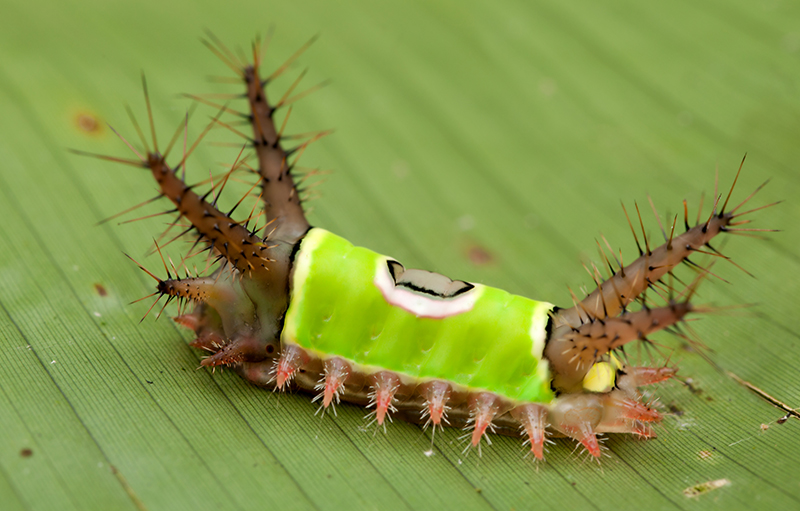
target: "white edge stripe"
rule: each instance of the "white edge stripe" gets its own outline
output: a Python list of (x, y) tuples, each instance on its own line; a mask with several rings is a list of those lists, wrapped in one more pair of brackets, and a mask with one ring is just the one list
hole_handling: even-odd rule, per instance
[(538, 360), (542, 360), (546, 337), (546, 327), (549, 315), (546, 311), (551, 309), (552, 305), (541, 301), (534, 309), (529, 335), (533, 341), (531, 351), (533, 356)]
[(408, 290), (396, 287), (385, 260), (379, 263), (374, 280), (375, 285), (381, 292), (385, 300), (390, 304), (401, 308), (419, 317), (440, 319), (470, 311), (473, 307), (480, 294), (478, 284), (471, 290), (455, 298), (437, 300), (423, 296)]

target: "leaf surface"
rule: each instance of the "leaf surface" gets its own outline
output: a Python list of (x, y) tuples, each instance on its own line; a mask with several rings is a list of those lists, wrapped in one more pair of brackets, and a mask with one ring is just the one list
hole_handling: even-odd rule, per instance
[[(729, 372), (791, 407), (800, 407), (798, 275), (800, 84), (800, 9), (792, 3), (674, 2), (657, 8), (628, 0), (608, 2), (477, 2), (354, 3), (196, 2), (115, 4), (85, 0), (42, 7), (18, 1), (7, 2), (0, 48), (0, 341), (6, 358), (0, 366), (0, 501), (5, 509), (556, 509), (690, 509), (715, 505), (728, 510), (799, 506), (797, 418), (778, 424), (784, 413), (729, 377)], [(549, 448), (547, 464), (534, 464), (517, 438), (497, 438), (481, 454), (465, 452), (460, 430), (437, 433), (431, 452), (430, 433), (403, 422), (390, 425), (387, 434), (365, 429), (364, 410), (340, 405), (337, 416), (315, 417), (316, 406), (303, 395), (277, 395), (248, 385), (229, 372), (196, 371), (201, 356), (167, 317), (140, 321), (149, 303), (128, 304), (152, 291), (152, 281), (125, 258), (125, 252), (157, 271), (161, 261), (144, 255), (168, 216), (121, 225), (97, 222), (155, 195), (147, 172), (67, 153), (67, 148), (131, 157), (106, 122), (140, 146), (122, 105), (128, 103), (144, 123), (139, 71), (147, 74), (159, 138), (165, 143), (190, 106), (178, 93), (241, 92), (206, 79), (230, 71), (196, 41), (207, 25), (224, 42), (248, 51), (251, 37), (273, 23), (277, 29), (266, 58), (272, 70), (317, 32), (323, 36), (268, 93), (278, 99), (303, 67), (311, 68), (300, 89), (330, 78), (333, 83), (295, 104), (288, 127), (293, 132), (334, 128), (336, 133), (311, 147), (302, 164), (332, 170), (312, 202), (311, 222), (414, 266), (569, 306), (571, 289), (591, 286), (579, 262), (598, 259), (594, 240), (603, 234), (628, 262), (637, 254), (618, 201), (643, 205), (648, 234), (655, 241), (662, 237), (646, 202), (649, 193), (666, 223), (689, 201), (693, 218), (703, 191), (708, 212), (717, 165), (726, 191), (744, 152), (748, 157), (733, 200), (741, 200), (767, 178), (773, 179), (753, 203), (787, 202), (752, 215), (756, 228), (782, 229), (762, 240), (734, 236), (720, 247), (756, 279), (721, 260), (713, 270), (729, 282), (704, 282), (697, 301), (721, 307), (750, 303), (751, 307), (705, 315), (692, 325), (721, 372), (668, 336), (660, 337), (688, 385), (672, 382), (655, 393), (671, 413), (653, 442), (610, 436), (605, 443), (610, 455), (599, 467), (562, 440)], [(193, 180), (220, 174), (239, 149), (202, 146), (188, 164)], [(683, 491), (719, 479), (731, 483), (692, 498)], [(196, 137), (213, 109), (200, 109), (189, 134)], [(231, 135), (215, 130), (210, 139), (232, 141)], [(169, 251), (175, 259), (186, 247), (175, 242)]]

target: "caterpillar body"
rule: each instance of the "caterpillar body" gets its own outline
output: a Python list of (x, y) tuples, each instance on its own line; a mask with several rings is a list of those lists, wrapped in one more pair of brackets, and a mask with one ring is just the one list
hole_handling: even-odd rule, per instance
[[(224, 105), (212, 123), (231, 128), (219, 118), (230, 112), (251, 124), (253, 134), (246, 143), (252, 148), (266, 228), (250, 228), (251, 218), (239, 222), (217, 207), (209, 192), (202, 196), (179, 176), (187, 156), (174, 166), (167, 163), (168, 149), (160, 153), (154, 132), (152, 151), (141, 136), (146, 153), (133, 160), (105, 157), (148, 169), (179, 218), (190, 223), (190, 231), (222, 264), (210, 274), (180, 277), (167, 270), (166, 278), (159, 278), (155, 295), (192, 306), (174, 319), (197, 334), (191, 345), (208, 353), (201, 366), (232, 368), (248, 381), (283, 392), (296, 387), (312, 394), (324, 411), (342, 400), (370, 408), (372, 420), (382, 427), (392, 415), (434, 427), (452, 426), (472, 429), (469, 445), (479, 448), (482, 438), (492, 433), (523, 435), (536, 459), (543, 459), (548, 436), (566, 436), (578, 441), (594, 458), (602, 455), (598, 434), (624, 433), (646, 438), (655, 436), (652, 428), (663, 416), (644, 400), (640, 388), (670, 379), (677, 370), (667, 366), (638, 366), (629, 364), (622, 350), (630, 342), (645, 342), (651, 333), (678, 325), (688, 313), (701, 311), (690, 302), (696, 285), (709, 270), (688, 260), (696, 252), (715, 253), (709, 242), (720, 233), (735, 230), (745, 212), (738, 211), (754, 194), (728, 210), (733, 186), (725, 199), (716, 196), (711, 213), (691, 227), (684, 202), (684, 233), (675, 234), (675, 222), (662, 245), (652, 249), (646, 235), (638, 259), (624, 266), (620, 260), (605, 281), (595, 272), (596, 290), (565, 308), (511, 294), (502, 290), (404, 266), (392, 258), (353, 245), (337, 235), (309, 224), (301, 202), (292, 158), (318, 136), (291, 150), (283, 148), (284, 137), (272, 115), (287, 102), (269, 103), (264, 88), (287, 68), (287, 64), (263, 80), (259, 44), (253, 44), (253, 63), (243, 62), (213, 37), (206, 43), (237, 75), (246, 88), (247, 112), (236, 112)], [(700, 276), (680, 294), (661, 279), (681, 263), (691, 264)], [(663, 291), (665, 303), (656, 307), (642, 299), (646, 290), (655, 287)], [(639, 310), (628, 309), (634, 300), (643, 304)]]

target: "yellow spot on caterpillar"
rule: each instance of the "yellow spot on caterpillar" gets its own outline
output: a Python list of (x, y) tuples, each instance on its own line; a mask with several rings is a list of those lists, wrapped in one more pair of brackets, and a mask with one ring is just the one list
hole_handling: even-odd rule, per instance
[(588, 391), (604, 393), (609, 391), (614, 385), (617, 370), (622, 367), (622, 362), (611, 353), (609, 361), (595, 363), (585, 376), (583, 382), (583, 388)]

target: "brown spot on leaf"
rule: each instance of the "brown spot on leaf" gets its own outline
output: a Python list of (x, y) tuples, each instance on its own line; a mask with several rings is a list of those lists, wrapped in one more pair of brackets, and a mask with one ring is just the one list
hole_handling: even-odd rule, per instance
[(104, 297), (108, 295), (108, 293), (106, 289), (103, 285), (99, 283), (94, 283), (94, 287), (99, 296)]
[(676, 415), (677, 416), (681, 416), (685, 413), (682, 409), (678, 407), (676, 403), (674, 401), (668, 404), (668, 408), (672, 414)]
[(103, 131), (103, 126), (99, 118), (95, 114), (85, 111), (80, 111), (74, 115), (74, 124), (83, 133), (91, 135), (100, 135)]
[(20, 452), (20, 456), (24, 458), (28, 458), (32, 456), (33, 454), (33, 450), (29, 448), (22, 448)]
[(713, 457), (713, 452), (705, 450), (703, 450), (699, 452), (699, 458), (704, 460)]
[(493, 263), (495, 259), (491, 252), (490, 252), (485, 248), (474, 243), (467, 248), (467, 256), (471, 263), (477, 266), (484, 266)]
[(693, 379), (691, 378), (687, 378), (684, 382), (684, 383), (690, 392), (696, 395), (702, 395), (704, 391), (700, 388), (695, 385)]

